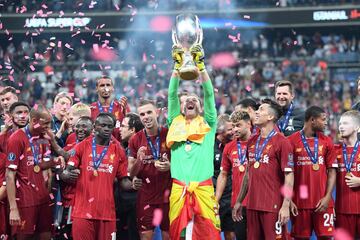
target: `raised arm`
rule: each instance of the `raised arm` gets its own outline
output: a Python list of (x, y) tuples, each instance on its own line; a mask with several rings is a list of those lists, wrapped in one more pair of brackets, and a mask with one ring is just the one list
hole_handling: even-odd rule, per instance
[(180, 102), (178, 96), (178, 89), (180, 80), (179, 77), (178, 72), (175, 70), (174, 70), (171, 77), (169, 85), (168, 94), (168, 124), (170, 125), (174, 118), (178, 116), (181, 112), (180, 111)]
[(204, 117), (208, 124), (212, 126), (216, 126), (217, 116), (217, 114), (215, 106), (215, 102), (214, 91), (211, 80), (206, 70), (204, 59), (205, 56), (203, 48), (201, 45), (198, 44), (191, 47), (190, 51), (193, 57), (195, 63), (199, 71), (200, 75), (200, 80), (202, 84), (204, 95)]
[(204, 95), (204, 117), (207, 122), (211, 125), (216, 124), (217, 116), (217, 112), (215, 106), (215, 98), (213, 86), (210, 78), (205, 68), (200, 74), (200, 76), (202, 80), (202, 84)]

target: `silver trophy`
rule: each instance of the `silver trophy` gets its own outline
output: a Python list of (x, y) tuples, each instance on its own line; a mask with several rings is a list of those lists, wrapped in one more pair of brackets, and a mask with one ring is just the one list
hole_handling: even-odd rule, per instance
[(195, 44), (202, 44), (203, 36), (203, 32), (199, 20), (197, 16), (192, 14), (181, 14), (176, 17), (175, 25), (172, 30), (172, 40), (174, 44), (179, 45), (184, 49), (183, 64), (179, 70), (180, 77), (185, 80), (193, 80), (198, 79), (199, 73), (195, 64), (192, 56), (190, 52), (190, 48)]

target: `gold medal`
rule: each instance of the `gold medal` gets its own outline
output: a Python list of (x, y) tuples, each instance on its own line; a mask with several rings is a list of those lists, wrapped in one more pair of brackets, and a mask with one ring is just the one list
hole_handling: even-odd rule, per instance
[(35, 165), (33, 169), (35, 173), (39, 173), (41, 170), (40, 166), (39, 165)]
[(185, 151), (189, 152), (190, 150), (191, 152), (191, 148), (192, 149), (190, 144), (186, 144), (185, 147)]
[(260, 167), (260, 163), (261, 162), (257, 161), (254, 163), (254, 168), (256, 169)]
[(314, 171), (318, 171), (320, 167), (318, 163), (315, 164), (314, 163), (312, 167)]
[(93, 174), (96, 178), (98, 175), (98, 174), (97, 170), (95, 170), (94, 169)]
[(348, 173), (347, 171), (346, 176), (351, 177), (351, 173), (349, 171)]
[(245, 169), (244, 165), (240, 165), (239, 167), (239, 171), (242, 172), (246, 171), (245, 170)]

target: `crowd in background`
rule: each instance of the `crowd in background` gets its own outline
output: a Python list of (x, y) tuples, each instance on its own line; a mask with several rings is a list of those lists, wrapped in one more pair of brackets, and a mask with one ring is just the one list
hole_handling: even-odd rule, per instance
[[(209, 60), (219, 52), (225, 52), (231, 55), (236, 61), (228, 67), (219, 68), (213, 67), (211, 72), (216, 90), (216, 102), (219, 113), (230, 112), (239, 100), (249, 96), (259, 99), (268, 96), (273, 96), (273, 88), (276, 81), (283, 79), (291, 80), (296, 87), (296, 103), (304, 107), (316, 104), (325, 108), (330, 114), (330, 129), (334, 135), (336, 131), (335, 123), (339, 115), (344, 111), (349, 110), (356, 100), (357, 90), (356, 83), (357, 77), (342, 77), (331, 72), (328, 65), (332, 63), (348, 63), (357, 62), (359, 58), (360, 40), (357, 36), (329, 35), (322, 35), (318, 32), (311, 35), (304, 35), (293, 33), (289, 36), (274, 36), (258, 34), (251, 37), (247, 35), (237, 43), (230, 41), (204, 41), (204, 48)], [(27, 99), (30, 104), (42, 102), (51, 107), (56, 90), (74, 93), (75, 101), (92, 102), (96, 99), (94, 77), (99, 75), (101, 71), (108, 72), (114, 77), (117, 96), (127, 95), (131, 107), (135, 107), (140, 97), (156, 97), (160, 108), (166, 106), (168, 80), (172, 62), (168, 59), (161, 61), (161, 56), (170, 51), (170, 44), (159, 38), (152, 49), (150, 45), (134, 46), (127, 42), (113, 37), (109, 42), (114, 46), (114, 52), (120, 56), (125, 56), (123, 61), (118, 59), (118, 67), (111, 67), (109, 62), (98, 63), (92, 58), (92, 54), (89, 48), (75, 41), (69, 43), (74, 50), (63, 47), (49, 51), (49, 43), (58, 41), (45, 40), (30, 42), (24, 40), (18, 44), (3, 45), (0, 49), (0, 55), (2, 71), (9, 73), (12, 69), (16, 69), (15, 82), (5, 76), (2, 77), (3, 85), (11, 85), (20, 90), (23, 99)], [(35, 71), (28, 69), (20, 69), (16, 66), (29, 66), (36, 60)], [(185, 87), (190, 90), (199, 90), (190, 83), (185, 83)], [(135, 51), (127, 52), (131, 47)], [(151, 58), (153, 52), (155, 59)], [(138, 63), (133, 66), (131, 62)]]

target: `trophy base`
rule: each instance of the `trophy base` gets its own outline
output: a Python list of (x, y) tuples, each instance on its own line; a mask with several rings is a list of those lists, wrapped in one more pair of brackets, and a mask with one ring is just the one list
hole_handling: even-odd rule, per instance
[(180, 78), (184, 80), (195, 80), (199, 77), (199, 73), (197, 67), (195, 66), (188, 66), (181, 68), (179, 71)]

